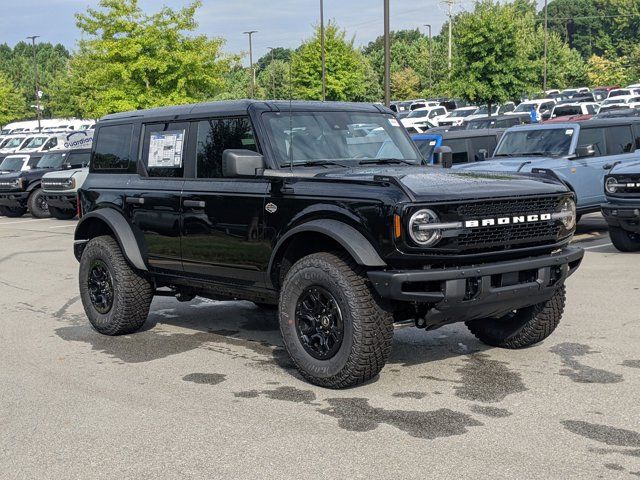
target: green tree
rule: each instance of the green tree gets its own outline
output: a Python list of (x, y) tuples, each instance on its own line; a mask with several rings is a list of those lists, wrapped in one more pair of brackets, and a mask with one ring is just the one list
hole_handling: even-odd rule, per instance
[(57, 84), (58, 90), (65, 89), (75, 98), (74, 104), (67, 107), (71, 110), (79, 109), (84, 116), (98, 117), (111, 112), (201, 101), (213, 98), (225, 90), (225, 77), (235, 59), (221, 54), (223, 39), (210, 39), (202, 35), (194, 36), (189, 34), (196, 28), (195, 15), (201, 3), (196, 1), (178, 11), (164, 7), (157, 13), (147, 14), (140, 7), (137, 0), (100, 0), (98, 9), (89, 9), (84, 13), (76, 14), (77, 25), (85, 37), (79, 43), (79, 50), (70, 61), (69, 76)]
[[(354, 48), (353, 40), (346, 40), (346, 34), (333, 23), (329, 23), (326, 29), (326, 44), (327, 100), (342, 101), (373, 101), (379, 99), (379, 88), (375, 79), (371, 77), (372, 71), (365, 56)], [(304, 42), (300, 48), (292, 55), (292, 77), (295, 95), (300, 99), (317, 100), (322, 99), (322, 78), (320, 36), (318, 27), (313, 38)]]
[(408, 99), (415, 98), (419, 95), (420, 87), (420, 78), (413, 68), (408, 67), (404, 69), (397, 71), (391, 73), (391, 89), (395, 98)]
[(289, 99), (292, 92), (290, 73), (291, 64), (282, 60), (275, 60), (267, 65), (259, 74), (257, 80), (259, 91), (264, 98), (273, 99)]
[(12, 121), (23, 119), (27, 113), (24, 104), (23, 97), (6, 75), (0, 72), (0, 125), (4, 125)]
[(519, 96), (530, 89), (535, 80), (534, 70), (530, 62), (532, 23), (527, 22), (527, 17), (513, 4), (503, 4), (495, 3), (491, 0), (486, 0), (476, 3), (474, 12), (466, 12), (459, 15), (454, 24), (455, 53), (452, 76), (452, 87), (457, 94), (479, 104), (492, 104), (506, 101)]
[(277, 47), (275, 48), (258, 59), (255, 65), (256, 70), (258, 73), (262, 71), (268, 67), (272, 62), (277, 60), (282, 62), (289, 63), (291, 59), (292, 50), (287, 48), (281, 47)]
[[(34, 103), (35, 91), (33, 47), (30, 43), (19, 42), (12, 48), (5, 44), (0, 45), (0, 70), (17, 89), (20, 94), (20, 100), (25, 109), (25, 114), (35, 118), (35, 110), (29, 107)], [(38, 43), (35, 48), (38, 73), (39, 87), (43, 94), (42, 103), (45, 109), (46, 116), (51, 113), (48, 105), (51, 98), (51, 87), (59, 77), (65, 74), (67, 63), (70, 55), (66, 48), (60, 44), (54, 45), (50, 43)]]
[(596, 55), (593, 55), (588, 62), (588, 74), (589, 84), (593, 86), (626, 85), (628, 78), (627, 72), (623, 62), (627, 59), (623, 57), (614, 60), (610, 60)]

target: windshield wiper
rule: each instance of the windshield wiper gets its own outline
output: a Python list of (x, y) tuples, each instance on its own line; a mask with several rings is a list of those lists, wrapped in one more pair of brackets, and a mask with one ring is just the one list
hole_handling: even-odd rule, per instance
[(347, 169), (347, 165), (335, 161), (327, 160), (312, 160), (304, 162), (297, 163), (299, 162), (294, 162), (293, 166), (313, 167), (318, 166), (323, 166), (336, 165)]
[(388, 158), (384, 158), (380, 159), (373, 159), (363, 160), (359, 162), (359, 165), (378, 164), (402, 164), (413, 165), (416, 163), (406, 160), (402, 159)]

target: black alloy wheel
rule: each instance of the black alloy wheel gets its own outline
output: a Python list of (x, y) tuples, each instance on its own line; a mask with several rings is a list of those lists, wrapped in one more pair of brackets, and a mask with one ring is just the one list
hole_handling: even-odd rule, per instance
[(344, 338), (344, 324), (341, 311), (335, 298), (329, 291), (317, 285), (313, 285), (304, 290), (297, 303), (295, 313), (296, 331), (300, 342), (307, 353), (316, 359), (325, 360), (332, 358), (339, 350)]
[(105, 314), (109, 312), (113, 306), (114, 294), (113, 282), (111, 274), (105, 263), (99, 260), (95, 260), (92, 264), (89, 271), (87, 282), (87, 287), (92, 304), (99, 314)]

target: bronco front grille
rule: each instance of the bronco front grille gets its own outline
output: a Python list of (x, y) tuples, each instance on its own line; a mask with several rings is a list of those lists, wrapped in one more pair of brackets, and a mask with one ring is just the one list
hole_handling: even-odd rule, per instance
[(560, 225), (553, 221), (537, 223), (497, 226), (470, 229), (468, 233), (461, 234), (457, 239), (457, 243), (460, 247), (477, 249), (522, 244), (531, 244), (552, 243), (556, 241), (560, 232)]
[(615, 196), (621, 196), (640, 197), (640, 175), (627, 175), (623, 176), (616, 177), (617, 184), (620, 185), (617, 189), (616, 193), (612, 194)]
[(4, 181), (0, 181), (0, 191), (7, 191), (14, 190), (16, 189), (15, 184), (12, 180), (12, 182)]
[(553, 197), (543, 197), (529, 198), (471, 203), (460, 205), (457, 209), (458, 215), (464, 220), (497, 216), (501, 216), (545, 213), (554, 212), (558, 205), (560, 198), (555, 196)]

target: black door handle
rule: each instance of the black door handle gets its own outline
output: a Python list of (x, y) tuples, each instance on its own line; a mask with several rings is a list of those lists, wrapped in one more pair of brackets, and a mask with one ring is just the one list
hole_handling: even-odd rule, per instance
[(188, 200), (184, 200), (183, 202), (183, 206), (186, 207), (201, 208), (205, 208), (206, 204), (204, 201)]
[(127, 204), (136, 204), (140, 205), (144, 204), (144, 198), (138, 197), (127, 197), (126, 196), (125, 201)]

